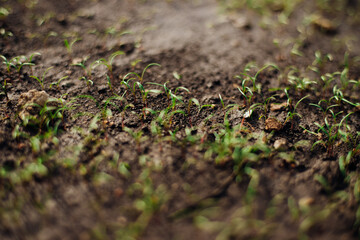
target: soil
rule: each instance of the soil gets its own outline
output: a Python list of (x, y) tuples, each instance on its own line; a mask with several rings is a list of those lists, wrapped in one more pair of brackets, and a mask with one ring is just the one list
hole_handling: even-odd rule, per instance
[[(349, 79), (360, 80), (360, 29), (357, 15), (348, 17), (347, 12), (321, 11), (313, 1), (301, 1), (284, 25), (277, 22), (277, 8), (267, 17), (267, 26), (259, 13), (250, 9), (223, 9), (223, 1), (207, 0), (191, 1), (73, 0), (5, 1), (0, 4), (12, 10), (8, 16), (0, 18), (1, 39), (0, 52), (6, 59), (40, 52), (33, 59), (34, 66), (24, 66), (18, 73), (13, 67), (8, 72), (4, 63), (0, 68), (0, 81), (8, 83), (7, 96), (0, 94), (0, 198), (0, 239), (308, 239), (359, 239), (359, 229), (356, 216), (359, 205), (357, 181), (360, 169), (359, 138), (337, 139), (333, 145), (313, 144), (328, 137), (314, 133), (318, 128), (314, 123), (324, 124), (324, 114), (312, 105), (333, 95), (333, 87), (323, 92), (320, 80), (314, 88), (296, 89), (287, 80), (290, 65), (304, 71), (313, 64), (315, 51), (332, 54), (332, 60), (318, 66), (323, 74), (344, 70), (344, 56), (348, 55)], [(150, 92), (145, 106), (139, 91), (134, 94), (120, 81), (130, 72), (140, 73), (152, 62), (162, 66), (150, 66), (144, 76), (143, 86), (150, 89), (165, 90), (151, 83), (164, 84), (185, 102), (177, 107), (178, 112), (164, 120), (158, 133), (153, 132), (158, 118), (167, 118), (159, 113), (172, 103), (166, 93)], [(261, 103), (276, 94), (265, 112), (258, 108), (249, 114), (246, 103), (238, 89), (242, 84), (238, 76), (251, 61), (258, 66), (248, 73), (252, 74), (269, 62), (276, 64), (278, 69), (268, 67), (256, 77), (262, 88), (253, 95), (252, 103)], [(343, 117), (352, 112), (346, 122), (353, 137), (360, 129), (360, 107), (341, 102), (334, 109)], [(86, 66), (98, 59), (107, 59), (115, 51), (124, 51), (112, 62), (112, 73), (103, 65), (97, 66), (87, 77), (93, 84), (80, 78), (86, 74), (82, 68), (73, 64), (85, 61)], [(247, 143), (236, 142), (228, 150), (217, 142), (224, 128)], [(345, 98), (354, 104), (360, 102), (359, 86), (342, 90)], [(34, 93), (54, 99), (45, 113), (39, 112), (46, 105), (33, 97), (24, 104), (24, 97)], [(305, 26), (303, 35), (299, 34), (304, 18), (314, 12), (322, 17)], [(339, 159), (354, 150), (344, 174)], [(300, 40), (299, 50), (303, 56), (291, 55), (292, 46)], [(250, 147), (242, 165), (236, 162), (238, 152), (244, 153)], [(79, 39), (68, 52), (63, 40)], [(348, 1), (347, 9), (358, 9), (359, 1)], [(48, 69), (44, 77), (44, 89), (32, 76), (40, 77)], [(203, 108), (199, 112), (196, 104), (186, 105), (193, 98), (197, 99)], [(291, 121), (286, 117), (295, 107), (297, 113)], [(34, 116), (26, 126), (24, 114)], [(236, 104), (236, 108), (224, 110), (223, 105)], [(291, 105), (285, 93), (286, 87), (292, 100)], [(116, 104), (108, 104), (111, 114), (105, 108), (107, 100)], [(280, 47), (272, 43), (274, 39), (280, 39)], [(63, 111), (55, 112), (60, 106), (66, 106)], [(121, 111), (126, 104), (130, 104), (128, 110)], [(339, 78), (330, 84), (340, 84)]]

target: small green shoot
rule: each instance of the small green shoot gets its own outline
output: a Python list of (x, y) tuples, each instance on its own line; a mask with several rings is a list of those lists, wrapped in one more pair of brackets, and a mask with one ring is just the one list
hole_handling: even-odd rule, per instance
[(38, 81), (38, 82), (41, 86), (42, 91), (43, 90), (45, 89), (44, 82), (46, 74), (49, 70), (53, 68), (54, 67), (50, 67), (46, 69), (40, 78), (36, 76), (31, 76), (29, 77), (33, 78)]
[(310, 96), (308, 95), (302, 98), (296, 103), (294, 107), (293, 107), (291, 103), (292, 101), (289, 96), (288, 93), (288, 92), (286, 89), (284, 90), (288, 98), (288, 104), (289, 110), (287, 114), (287, 119), (286, 117), (285, 123), (289, 121), (291, 122), (291, 130), (293, 130), (294, 122), (294, 120), (295, 116), (302, 117), (301, 114), (300, 114), (296, 111), (298, 106), (300, 103), (301, 102), (308, 97)]
[(72, 59), (73, 47), (73, 45), (77, 42), (81, 40), (80, 38), (77, 38), (69, 42), (69, 40), (68, 39), (64, 39), (64, 44), (67, 50), (70, 60)]
[(51, 89), (53, 86), (56, 86), (59, 92), (60, 90), (60, 85), (61, 81), (62, 81), (68, 78), (70, 76), (63, 76), (65, 77), (61, 77), (58, 81), (54, 82), (51, 83), (49, 88)]
[(149, 67), (156, 66), (161, 67), (161, 65), (157, 63), (151, 63), (147, 65), (143, 70), (140, 76), (139, 74), (138, 74), (134, 72), (131, 72), (127, 74), (123, 77), (123, 81), (127, 79), (129, 76), (134, 75), (135, 75), (138, 80), (141, 84), (143, 84), (144, 78), (144, 76)]
[(106, 67), (110, 75), (110, 79), (113, 81), (114, 80), (113, 69), (113, 62), (115, 58), (116, 57), (120, 55), (126, 54), (122, 51), (116, 51), (110, 55), (108, 59), (102, 58), (99, 59), (94, 62), (94, 68), (95, 68), (100, 65), (102, 65)]

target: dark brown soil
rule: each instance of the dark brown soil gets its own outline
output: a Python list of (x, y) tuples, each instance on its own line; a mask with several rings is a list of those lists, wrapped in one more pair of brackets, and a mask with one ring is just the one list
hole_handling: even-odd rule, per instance
[[(324, 11), (311, 1), (301, 1), (289, 18), (289, 24), (279, 24), (276, 17), (279, 13), (270, 11), (271, 24), (265, 27), (260, 13), (247, 9), (225, 10), (221, 4), (226, 1), (207, 0), (191, 1), (137, 1), (133, 0), (71, 1), (40, 0), (31, 8), (31, 1), (5, 1), (0, 4), (12, 10), (8, 16), (0, 18), (0, 54), (7, 58), (39, 52), (33, 59), (34, 67), (24, 66), (18, 73), (14, 67), (7, 71), (5, 64), (0, 65), (0, 81), (9, 83), (6, 96), (0, 94), (0, 239), (330, 239), (358, 239), (360, 217), (355, 217), (359, 207), (360, 143), (360, 108), (342, 101), (333, 110), (340, 113), (337, 122), (351, 112), (346, 122), (348, 135), (344, 138), (337, 138), (333, 145), (313, 144), (317, 141), (329, 139), (323, 134), (315, 136), (304, 129), (315, 132), (319, 129), (314, 123), (324, 124), (324, 114), (310, 103), (317, 104), (319, 100), (332, 98), (334, 84), (340, 84), (340, 77), (336, 78), (328, 89), (324, 89), (319, 75), (308, 73), (318, 84), (302, 90), (290, 84), (287, 75), (291, 65), (304, 72), (313, 64), (315, 52), (330, 53), (333, 60), (318, 64), (321, 74), (344, 71), (344, 56), (348, 54), (349, 79), (360, 80), (360, 34), (359, 15), (348, 16), (360, 3), (349, 1), (345, 11)], [(60, 118), (49, 121), (49, 128), (39, 123), (26, 127), (20, 118), (18, 102), (21, 95), (32, 89), (42, 90), (40, 85), (32, 76), (41, 76), (48, 67), (52, 67), (45, 76), (44, 89), (48, 95), (64, 101), (69, 107)], [(157, 135), (153, 132), (157, 118), (164, 118), (160, 112), (168, 107), (170, 102), (165, 93), (149, 93), (146, 107), (158, 112), (144, 116), (144, 105), (139, 90), (134, 97), (121, 81), (126, 74), (133, 71), (139, 73), (150, 63), (161, 64), (149, 68), (143, 80), (144, 88), (163, 90), (160, 86), (147, 83), (165, 84), (186, 103), (178, 105), (176, 115), (161, 124)], [(286, 88), (293, 103), (279, 110), (255, 110), (250, 118), (243, 118), (246, 107), (238, 88), (242, 82), (236, 77), (250, 61), (258, 66), (248, 73), (253, 75), (268, 62), (276, 64), (279, 69), (267, 68), (256, 77), (261, 86), (259, 93), (255, 92), (252, 103), (261, 103), (277, 93), (271, 103), (287, 103)], [(113, 61), (113, 78), (103, 65), (96, 67), (88, 77), (94, 84), (88, 86), (82, 78), (84, 70), (72, 64), (86, 60), (86, 66), (98, 59), (107, 58), (116, 51), (124, 51)], [(114, 99), (114, 103), (122, 109), (127, 104), (133, 104), (127, 111), (119, 112), (115, 106), (108, 104), (113, 114), (105, 116), (104, 104), (114, 93), (125, 98), (127, 102)], [(344, 98), (353, 103), (360, 103), (359, 85), (354, 84), (343, 90)], [(303, 26), (304, 18), (315, 13), (333, 22), (334, 26), (327, 27), (315, 22)], [(238, 139), (246, 139), (246, 143), (236, 142), (227, 150), (224, 141), (218, 141), (226, 129)], [(295, 116), (293, 121), (286, 121), (287, 115), (299, 100), (308, 95), (295, 109), (302, 116)], [(352, 155), (343, 173), (339, 159), (351, 151)], [(192, 104), (188, 115), (187, 102), (195, 97), (204, 108), (200, 111)], [(225, 105), (238, 104), (236, 108), (225, 114), (219, 95), (220, 93)], [(64, 39), (77, 40), (69, 53), (64, 45)], [(243, 163), (236, 162), (237, 151), (244, 154), (250, 145), (252, 149), (241, 158)], [(44, 134), (56, 124), (59, 120), (58, 133)], [(302, 56), (290, 53), (297, 42)], [(267, 126), (271, 118), (277, 119), (273, 127)], [(66, 76), (58, 86), (50, 84)], [(108, 85), (107, 73), (111, 79), (113, 92)], [(273, 43), (274, 39), (281, 40), (278, 48)], [(229, 126), (222, 126), (226, 114)], [(281, 148), (275, 147), (280, 141), (286, 141)], [(17, 128), (23, 135), (14, 138)], [(302, 25), (305, 33), (299, 34)]]

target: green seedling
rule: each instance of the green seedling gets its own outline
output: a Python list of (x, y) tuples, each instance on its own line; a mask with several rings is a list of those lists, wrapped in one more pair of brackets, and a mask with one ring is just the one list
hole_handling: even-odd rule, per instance
[(121, 84), (126, 86), (129, 91), (133, 94), (134, 98), (134, 102), (136, 103), (136, 83), (132, 84), (134, 85), (132, 87), (129, 82), (133, 80), (135, 80), (135, 78), (131, 78), (126, 80), (125, 78), (125, 76), (121, 82)]
[(92, 80), (87, 78), (86, 76), (83, 76), (79, 78), (79, 79), (84, 81), (89, 90), (90, 90), (90, 86), (94, 85), (93, 84), (93, 81)]
[(148, 138), (147, 136), (143, 136), (144, 134), (144, 132), (140, 130), (139, 131), (135, 131), (127, 127), (124, 127), (123, 130), (128, 133), (132, 138), (133, 136), (134, 142), (135, 140), (136, 147), (138, 154), (141, 154), (142, 150), (141, 145), (141, 143), (145, 142)]
[(285, 123), (289, 121), (291, 121), (291, 130), (293, 130), (294, 122), (294, 120), (295, 116), (302, 117), (296, 110), (298, 106), (300, 103), (301, 102), (308, 97), (310, 96), (308, 95), (302, 98), (296, 103), (294, 107), (292, 105), (292, 101), (290, 97), (289, 96), (287, 89), (286, 89), (284, 90), (286, 94), (288, 99), (287, 101), (289, 109), (288, 114), (287, 112), (287, 117), (285, 121)]
[(0, 7), (0, 19), (4, 19), (10, 14), (11, 10), (11, 8)]
[[(269, 104), (271, 100), (275, 100), (276, 98), (274, 97), (278, 96), (278, 94), (274, 94), (276, 95), (271, 96), (266, 99), (265, 100), (261, 105), (261, 107), (263, 110), (264, 111), (264, 115), (263, 115), (266, 119), (269, 111)], [(260, 120), (261, 118), (263, 116), (260, 116)]]
[(287, 75), (288, 81), (296, 90), (298, 89), (302, 91), (309, 90), (312, 85), (317, 84), (316, 81), (313, 81), (308, 78), (309, 77), (297, 76), (299, 75), (299, 71), (297, 68), (293, 67), (292, 68)]
[(169, 82), (163, 83), (165, 84), (161, 84), (150, 82), (146, 84), (150, 84), (155, 85), (163, 87), (165, 93), (168, 101), (169, 101), (169, 108), (174, 108), (178, 101), (179, 102), (183, 102), (181, 96), (176, 95), (179, 90), (183, 90), (189, 93), (191, 92), (186, 88), (181, 86), (176, 88), (174, 92), (174, 94), (171, 89), (170, 89), (165, 85)]
[(246, 65), (244, 71), (238, 75), (234, 77), (237, 78), (241, 80), (242, 90), (245, 94), (247, 91), (248, 90), (245, 90), (246, 85), (246, 81), (248, 81), (248, 80), (252, 82), (252, 91), (255, 92), (260, 93), (261, 88), (261, 84), (257, 84), (256, 82), (258, 77), (261, 72), (270, 67), (280, 71), (280, 69), (274, 64), (268, 64), (264, 66), (259, 70), (258, 70), (254, 76), (252, 76), (247, 72), (249, 72), (251, 68), (255, 66), (251, 63)]
[[(312, 147), (312, 150), (316, 145), (320, 144), (324, 145), (327, 149), (328, 156), (333, 157), (334, 155), (333, 149), (336, 141), (342, 138), (342, 135), (344, 135), (344, 132), (340, 130), (345, 120), (352, 114), (354, 114), (352, 112), (343, 117), (341, 121), (338, 123), (336, 123), (336, 117), (343, 112), (340, 112), (336, 114), (331, 110), (329, 111), (333, 114), (333, 119), (334, 123), (330, 124), (327, 119), (326, 117), (324, 120), (324, 125), (320, 125), (320, 124), (316, 122), (315, 125), (319, 128), (317, 132), (322, 132), (326, 137), (326, 141), (324, 140), (319, 140), (314, 143)], [(313, 132), (307, 131), (308, 132), (318, 136), (318, 134)]]
[(333, 56), (330, 54), (326, 54), (323, 56), (321, 52), (322, 51), (317, 50), (315, 53), (315, 59), (312, 64), (312, 65), (320, 68), (321, 71), (324, 67), (324, 66), (327, 62), (331, 62), (333, 60)]
[(58, 81), (54, 82), (51, 83), (49, 88), (51, 89), (53, 86), (56, 86), (59, 92), (60, 90), (60, 85), (61, 81), (62, 81), (68, 78), (70, 76), (63, 76), (65, 77), (61, 77)]
[(342, 71), (340, 75), (340, 79), (341, 85), (343, 90), (345, 90), (349, 87), (348, 86), (351, 82), (351, 81), (348, 77), (349, 68), (347, 67), (345, 67), (343, 71)]
[(70, 60), (72, 59), (73, 47), (73, 45), (77, 42), (81, 40), (80, 38), (77, 38), (75, 39), (70, 42), (69, 43), (68, 39), (64, 39), (64, 44), (67, 50), (68, 54), (70, 58)]
[(245, 86), (244, 84), (242, 87), (242, 89), (238, 88), (237, 88), (243, 97), (244, 103), (245, 106), (250, 107), (250, 106), (252, 102), (253, 93), (250, 88)]
[(322, 90), (323, 94), (323, 98), (326, 91), (334, 80), (336, 79), (336, 76), (342, 74), (339, 72), (335, 72), (333, 73), (327, 73), (321, 76), (320, 79), (321, 79), (323, 83), (323, 88)]
[(353, 90), (358, 89), (359, 89), (360, 85), (360, 78), (357, 80), (352, 80), (348, 81), (352, 84), (353, 84), (353, 89), (352, 87)]
[(133, 70), (134, 68), (135, 70), (136, 65), (143, 60), (139, 59), (135, 59), (137, 60), (132, 61), (130, 64)]
[(179, 73), (175, 72), (173, 72), (173, 75), (176, 80), (180, 80), (182, 77)]
[(111, 81), (109, 76), (107, 75), (106, 74), (107, 82), (107, 83), (111, 92), (114, 94), (114, 93)]
[[(132, 104), (127, 104), (127, 103), (126, 99), (122, 96), (112, 96), (105, 101), (104, 108), (107, 108), (108, 105), (110, 105), (112, 106), (120, 112), (122, 120), (121, 119), (122, 124), (122, 128), (124, 128), (125, 113), (128, 108), (132, 108), (136, 107)], [(116, 100), (121, 102), (121, 105), (119, 106), (114, 102), (112, 102)]]
[(38, 52), (34, 52), (36, 53), (31, 54), (29, 58), (27, 60), (29, 68), (30, 66), (31, 75), (33, 75), (33, 67), (35, 64), (33, 63), (33, 59), (35, 56), (39, 56), (42, 54)]
[(38, 82), (41, 86), (42, 90), (46, 89), (45, 88), (44, 84), (45, 76), (48, 71), (54, 67), (50, 67), (46, 69), (42, 75), (41, 78), (40, 78), (36, 76), (31, 76), (29, 77), (33, 78), (38, 81)]
[(95, 68), (100, 65), (102, 65), (106, 67), (110, 75), (110, 79), (113, 81), (114, 80), (113, 69), (113, 62), (115, 58), (116, 57), (120, 55), (126, 54), (122, 51), (116, 51), (110, 55), (108, 59), (103, 58), (99, 59), (94, 62), (94, 67), (92, 68)]
[(154, 89), (146, 90), (140, 82), (136, 82), (137, 85), (139, 89), (141, 94), (144, 107), (147, 108), (147, 97), (149, 93), (159, 94), (163, 92), (160, 90)]
[[(184, 116), (186, 116), (186, 112), (182, 110), (176, 110), (169, 108), (167, 108), (161, 111), (156, 119), (157, 123), (164, 127), (166, 130), (170, 130), (172, 126), (173, 122), (173, 116), (177, 114), (179, 115), (180, 114)], [(176, 129), (173, 131), (177, 131)]]
[(10, 74), (11, 72), (11, 68), (16, 68), (16, 66), (14, 62), (15, 61), (17, 57), (15, 57), (11, 59), (8, 60), (5, 56), (1, 55), (0, 56), (3, 60), (3, 62), (2, 63), (6, 65), (7, 72)]
[(7, 100), (9, 100), (8, 93), (8, 87), (7, 78), (4, 78), (3, 83), (0, 83), (0, 86)]
[(39, 135), (43, 133), (46, 134), (48, 133), (52, 135), (57, 135), (59, 126), (63, 120), (65, 111), (72, 109), (71, 105), (72, 102), (65, 104), (62, 99), (53, 98), (47, 101), (43, 107), (37, 104), (33, 103), (25, 105), (25, 107), (31, 106), (34, 109), (38, 110), (37, 114), (33, 115), (29, 114), (24, 116), (22, 120), (22, 126), (30, 127), (37, 130)]
[(182, 98), (182, 96), (177, 95), (177, 93), (179, 90), (183, 90), (187, 92), (187, 93), (191, 93), (190, 92), (187, 88), (183, 87), (177, 87), (174, 92), (175, 93), (172, 93), (171, 89), (169, 93), (171, 101), (171, 106), (168, 106), (173, 110), (175, 110), (178, 103), (183, 103)]
[(329, 100), (329, 101), (334, 100), (338, 103), (336, 104), (340, 104), (341, 102), (342, 101), (351, 105), (355, 107), (356, 107), (360, 106), (360, 103), (355, 103), (351, 102), (343, 97), (345, 96), (344, 95), (341, 89), (338, 88), (336, 84), (333, 88), (333, 95)]
[(34, 53), (28, 58), (24, 55), (13, 57), (12, 59), (8, 60), (5, 56), (1, 55), (0, 56), (3, 60), (3, 64), (7, 65), (6, 66), (7, 71), (10, 75), (11, 69), (12, 68), (14, 68), (18, 73), (20, 76), (21, 71), (24, 66), (29, 66), (31, 70), (31, 74), (32, 72), (32, 66), (36, 65), (33, 63), (32, 62), (33, 57), (36, 55), (42, 55), (39, 53)]
[(90, 79), (92, 74), (92, 70), (97, 63), (97, 61), (95, 61), (92, 63), (91, 63), (89, 67), (86, 67), (85, 63), (88, 59), (88, 58), (87, 56), (84, 60), (79, 63), (72, 64), (72, 66), (77, 66), (82, 68), (84, 72), (84, 76), (86, 76), (86, 78)]
[(25, 61), (27, 60), (26, 56), (18, 56), (13, 58), (14, 62), (14, 67), (20, 76), (20, 73), (23, 66), (31, 66), (35, 64), (28, 62)]
[(342, 175), (345, 179), (345, 181), (349, 182), (349, 175), (348, 177), (346, 171), (354, 154), (354, 152), (353, 151), (349, 151), (345, 158), (345, 156), (340, 156), (338, 161), (339, 163), (339, 168)]
[[(326, 117), (327, 115), (327, 114), (331, 108), (337, 107), (340, 105), (336, 104), (332, 105), (329, 106), (330, 102), (324, 99), (320, 100), (317, 104), (310, 103), (309, 105), (316, 107), (321, 110), (322, 114), (323, 112), (323, 117)], [(323, 105), (326, 104), (326, 106), (325, 107), (321, 106)]]
[(320, 183), (323, 189), (328, 193), (330, 193), (332, 188), (331, 187), (327, 180), (324, 176), (317, 174), (313, 177), (315, 178), (313, 179)]
[[(143, 70), (141, 74), (142, 75), (137, 74), (136, 72), (132, 72), (128, 73), (123, 77), (123, 81), (129, 77), (129, 76), (134, 75), (138, 80), (141, 84), (143, 84), (144, 78), (144, 76), (147, 70), (152, 66), (156, 66), (161, 67), (161, 65), (157, 63), (150, 63), (152, 64), (148, 64)], [(129, 79), (133, 79), (135, 78), (131, 78)]]

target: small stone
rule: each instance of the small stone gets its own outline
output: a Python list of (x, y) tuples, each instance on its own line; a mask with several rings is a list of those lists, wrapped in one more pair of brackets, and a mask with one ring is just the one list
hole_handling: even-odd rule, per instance
[(312, 205), (315, 201), (313, 198), (309, 197), (304, 197), (300, 199), (299, 202), (299, 206), (304, 207), (306, 207)]
[(116, 188), (114, 191), (115, 198), (116, 197), (121, 197), (123, 195), (124, 191), (122, 188)]
[(277, 139), (274, 143), (274, 148), (277, 150), (282, 149), (286, 149), (287, 147), (287, 140), (284, 138), (279, 138), (281, 139)]
[(72, 60), (72, 64), (78, 64), (82, 62), (84, 60), (81, 58), (75, 58)]
[(282, 102), (284, 103), (274, 103), (270, 104), (270, 110), (273, 111), (280, 111), (286, 108), (287, 106), (287, 102)]
[(313, 22), (314, 26), (323, 31), (327, 33), (335, 33), (337, 29), (334, 23), (330, 20), (324, 17), (320, 16), (313, 20)]
[(270, 131), (278, 131), (282, 129), (283, 125), (283, 124), (279, 122), (276, 118), (268, 117), (270, 118), (266, 119), (265, 124), (265, 130)]
[(233, 25), (235, 27), (241, 29), (246, 28), (250, 28), (251, 26), (251, 24), (248, 18), (244, 16), (235, 15), (231, 15), (228, 17), (230, 21)]

